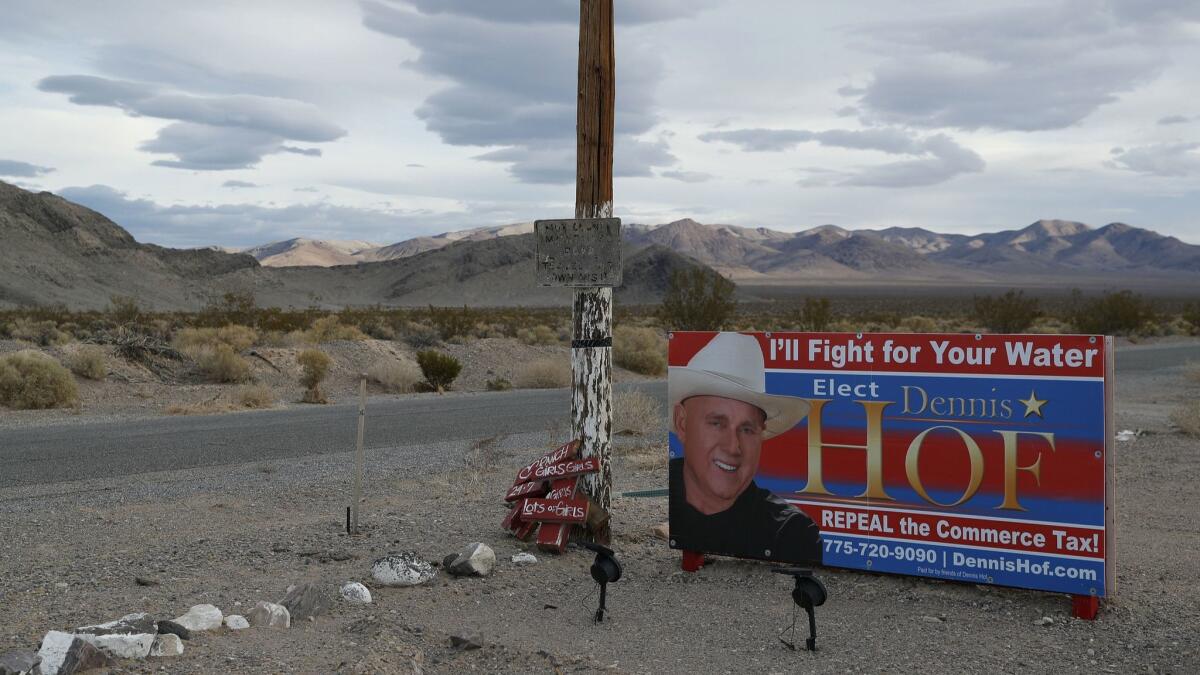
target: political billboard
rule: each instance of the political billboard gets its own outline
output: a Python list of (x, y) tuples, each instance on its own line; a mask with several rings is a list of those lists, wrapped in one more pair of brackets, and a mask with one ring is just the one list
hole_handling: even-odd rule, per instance
[[(1033, 335), (674, 332), (670, 339), (669, 364), (672, 547), (691, 551), (848, 568), (1103, 597), (1112, 593), (1112, 341), (1104, 336)], [(754, 490), (762, 501), (789, 506), (805, 514), (802, 523), (777, 508), (771, 517), (719, 518), (718, 508)], [(742, 429), (719, 429), (720, 423), (736, 421), (740, 402), (755, 404), (761, 412)], [(698, 402), (725, 408), (713, 413)], [(819, 536), (818, 555), (808, 543)]]

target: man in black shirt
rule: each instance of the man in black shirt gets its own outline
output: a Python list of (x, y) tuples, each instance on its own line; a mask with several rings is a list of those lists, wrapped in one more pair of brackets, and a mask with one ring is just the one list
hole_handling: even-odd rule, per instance
[(670, 529), (674, 547), (685, 550), (798, 563), (819, 563), (821, 559), (820, 530), (807, 515), (754, 483), (763, 441), (790, 429), (808, 413), (808, 403), (802, 399), (765, 393), (764, 363), (760, 345), (753, 336), (722, 332), (699, 351), (685, 367), (671, 367), (668, 386), (672, 413), (672, 430), (683, 445), (684, 457), (670, 461)]

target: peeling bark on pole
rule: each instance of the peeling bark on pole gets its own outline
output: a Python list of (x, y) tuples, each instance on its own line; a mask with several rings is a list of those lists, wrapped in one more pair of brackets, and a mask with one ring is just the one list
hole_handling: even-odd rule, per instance
[[(613, 183), (612, 179), (615, 96), (615, 56), (612, 0), (581, 0), (578, 75), (577, 130), (577, 171), (576, 218), (612, 218)], [(573, 337), (576, 345), (585, 340), (589, 346), (572, 347), (573, 390), (572, 423), (574, 437), (584, 439), (580, 457), (598, 457), (602, 471), (582, 478), (583, 491), (594, 503), (606, 510), (611, 507), (611, 468), (612, 400), (611, 384), (612, 288), (576, 288), (573, 305)], [(605, 539), (608, 533), (590, 533)], [(597, 341), (608, 346), (594, 346)]]

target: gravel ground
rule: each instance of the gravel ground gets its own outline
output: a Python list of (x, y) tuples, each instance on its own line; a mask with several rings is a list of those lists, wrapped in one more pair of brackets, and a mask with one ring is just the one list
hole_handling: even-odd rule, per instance
[[(1142, 428), (1146, 434), (1118, 446), (1117, 589), (1097, 622), (1072, 619), (1067, 596), (838, 570), (820, 570), (832, 599), (818, 611), (819, 652), (790, 652), (776, 637), (792, 620), (789, 582), (764, 564), (719, 558), (694, 575), (679, 571), (679, 556), (648, 532), (666, 517), (666, 499), (618, 497), (613, 504), (614, 545), (625, 566), (625, 577), (609, 589), (610, 618), (600, 625), (591, 621), (597, 598), (587, 572), (591, 554), (575, 548), (560, 556), (538, 554), (539, 564), (519, 568), (508, 562), (512, 553), (529, 548), (502, 531), (499, 497), (516, 467), (559, 441), (554, 430), (480, 444), (398, 449), (372, 459), (363, 510), (364, 534), (348, 538), (343, 531), (349, 455), (329, 455), (282, 463), (260, 463), (142, 475), (131, 481), (103, 480), (0, 490), (0, 650), (35, 648), (45, 631), (104, 621), (139, 610), (170, 619), (197, 603), (213, 603), (228, 613), (245, 612), (259, 600), (279, 601), (289, 584), (312, 580), (333, 588), (350, 579), (370, 584), (370, 561), (390, 551), (413, 550), (432, 562), (474, 540), (493, 545), (500, 562), (489, 579), (454, 579), (443, 575), (429, 585), (407, 589), (373, 588), (375, 603), (362, 608), (338, 604), (329, 615), (288, 630), (217, 631), (187, 642), (184, 656), (122, 663), (111, 672), (512, 672), (1046, 672), (1199, 672), (1200, 668), (1200, 530), (1193, 515), (1200, 510), (1200, 442), (1175, 432), (1165, 418), (1173, 403), (1200, 395), (1200, 386), (1172, 372), (1123, 377), (1118, 394), (1117, 428)], [(617, 491), (657, 488), (666, 484), (662, 445), (642, 451), (625, 449), (614, 466)], [(449, 647), (449, 637), (477, 632), (483, 648), (460, 652)], [(136, 576), (154, 578), (160, 585), (138, 586)], [(438, 455), (441, 462), (422, 462), (423, 453)]]

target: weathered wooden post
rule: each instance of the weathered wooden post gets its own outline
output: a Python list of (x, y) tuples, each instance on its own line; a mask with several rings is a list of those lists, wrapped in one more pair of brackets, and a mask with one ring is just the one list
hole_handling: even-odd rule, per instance
[[(612, 288), (621, 285), (620, 222), (613, 214), (614, 53), (612, 0), (581, 0), (578, 75), (577, 141), (577, 189), (575, 219), (535, 221), (537, 284), (574, 288), (571, 356), (573, 380), (572, 437), (581, 441), (580, 459), (597, 458), (600, 471), (577, 479), (584, 494), (596, 507), (597, 523), (607, 522), (605, 515), (611, 503), (612, 351)], [(587, 537), (607, 542), (607, 524), (588, 529)]]
[[(576, 219), (613, 218), (613, 159), (615, 96), (615, 55), (612, 0), (581, 0), (578, 69)], [(598, 457), (602, 470), (583, 479), (584, 491), (593, 502), (606, 510), (610, 509), (612, 476), (611, 469), (612, 398), (611, 383), (612, 355), (612, 288), (599, 286), (576, 288), (574, 294), (572, 356), (573, 388), (572, 416), (574, 437), (583, 440), (581, 457)]]

